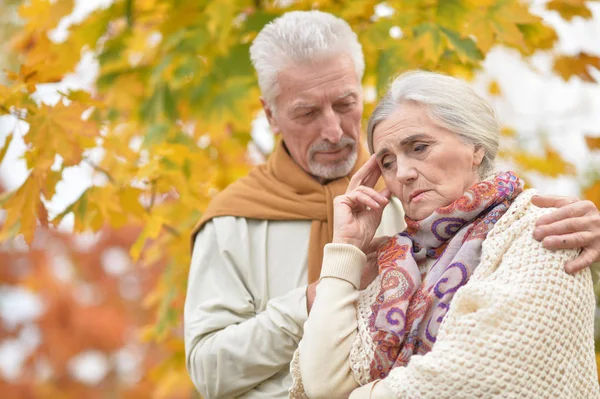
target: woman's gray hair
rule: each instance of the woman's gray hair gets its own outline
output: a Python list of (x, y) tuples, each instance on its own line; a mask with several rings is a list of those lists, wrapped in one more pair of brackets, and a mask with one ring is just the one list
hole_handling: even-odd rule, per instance
[(351, 57), (354, 64), (358, 79), (362, 80), (365, 67), (364, 58), (361, 45), (356, 35), (345, 21), (330, 14), (318, 11), (296, 11), (286, 13), (266, 25), (259, 33), (250, 47), (250, 57), (258, 75), (259, 86), (262, 94), (269, 105), (274, 106), (274, 102), (279, 93), (277, 81), (277, 74), (287, 66), (292, 65), (312, 62), (322, 59), (346, 54)]
[(367, 132), (369, 149), (373, 154), (373, 132), (378, 123), (386, 119), (401, 107), (403, 103), (410, 102), (425, 106), (429, 115), (435, 123), (457, 135), (464, 143), (484, 148), (485, 154), (479, 169), (479, 173), (482, 178), (490, 174), (493, 170), (494, 161), (498, 151), (499, 143), (499, 126), (492, 107), (482, 98), (463, 80), (437, 73), (422, 71), (411, 71), (400, 75), (393, 81), (388, 91), (376, 107), (368, 122)]

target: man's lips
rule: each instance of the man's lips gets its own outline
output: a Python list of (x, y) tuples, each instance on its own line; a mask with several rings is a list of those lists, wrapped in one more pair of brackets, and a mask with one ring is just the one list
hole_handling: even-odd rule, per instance
[(350, 148), (350, 146), (344, 146), (344, 147), (337, 149), (329, 151), (319, 151), (314, 154), (325, 158), (330, 158), (335, 157), (339, 155)]

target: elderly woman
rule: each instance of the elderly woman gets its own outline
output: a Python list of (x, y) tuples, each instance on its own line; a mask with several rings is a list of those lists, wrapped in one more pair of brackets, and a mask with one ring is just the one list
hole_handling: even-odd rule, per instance
[[(327, 245), (317, 295), (291, 368), (295, 380), (290, 397), (331, 398), (339, 397), (364, 398), (599, 398), (593, 336), (594, 295), (589, 269), (570, 275), (564, 272), (564, 263), (577, 256), (574, 250), (547, 251), (532, 235), (536, 220), (548, 211), (531, 205), (532, 190), (523, 190), (523, 181), (512, 172), (492, 173), (493, 162), (498, 150), (499, 130), (491, 107), (460, 80), (435, 73), (413, 72), (398, 76), (368, 122), (368, 140), (372, 158), (353, 178), (345, 195), (335, 199), (334, 243)], [(387, 240), (376, 256), (377, 276), (365, 290), (359, 291), (361, 277), (369, 266), (365, 255), (391, 195), (399, 198), (406, 212), (407, 230)], [(381, 174), (388, 188), (378, 192), (373, 188)]]

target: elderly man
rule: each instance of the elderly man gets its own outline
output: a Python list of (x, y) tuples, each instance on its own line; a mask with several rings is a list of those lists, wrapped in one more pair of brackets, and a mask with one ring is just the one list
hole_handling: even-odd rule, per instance
[[(347, 23), (331, 15), (316, 11), (288, 13), (270, 23), (259, 33), (250, 50), (263, 97), (261, 101), (271, 127), (281, 138), (267, 163), (257, 167), (246, 177), (231, 185), (212, 201), (196, 231), (185, 309), (185, 337), (187, 366), (194, 384), (205, 398), (286, 398), (291, 384), (289, 364), (302, 335), (320, 272), (324, 245), (332, 240), (333, 198), (345, 192), (349, 179), (369, 157), (360, 143), (360, 126), (363, 108), (361, 81), (364, 70), (364, 61), (361, 46)], [(584, 247), (585, 253), (571, 267), (581, 269), (600, 258), (600, 227), (594, 227), (600, 218), (593, 204), (543, 197), (539, 202), (542, 206), (564, 206), (540, 222), (536, 238), (551, 246)], [(394, 200), (386, 208), (377, 235), (392, 235), (403, 229), (404, 221), (400, 206)], [(365, 273), (365, 285), (373, 277)]]

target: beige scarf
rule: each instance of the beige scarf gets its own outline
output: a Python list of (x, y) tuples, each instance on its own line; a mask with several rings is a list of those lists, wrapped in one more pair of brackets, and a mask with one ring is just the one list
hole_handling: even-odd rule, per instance
[(369, 155), (364, 148), (360, 145), (357, 161), (349, 176), (338, 179), (323, 185), (318, 182), (294, 162), (280, 139), (268, 162), (253, 169), (249, 175), (232, 184), (213, 199), (192, 233), (192, 245), (196, 235), (205, 223), (215, 217), (230, 216), (266, 220), (312, 220), (309, 245), (308, 262), (308, 282), (314, 282), (319, 278), (322, 262), (324, 245), (333, 241), (333, 199), (337, 196), (345, 193), (351, 177), (368, 159)]

